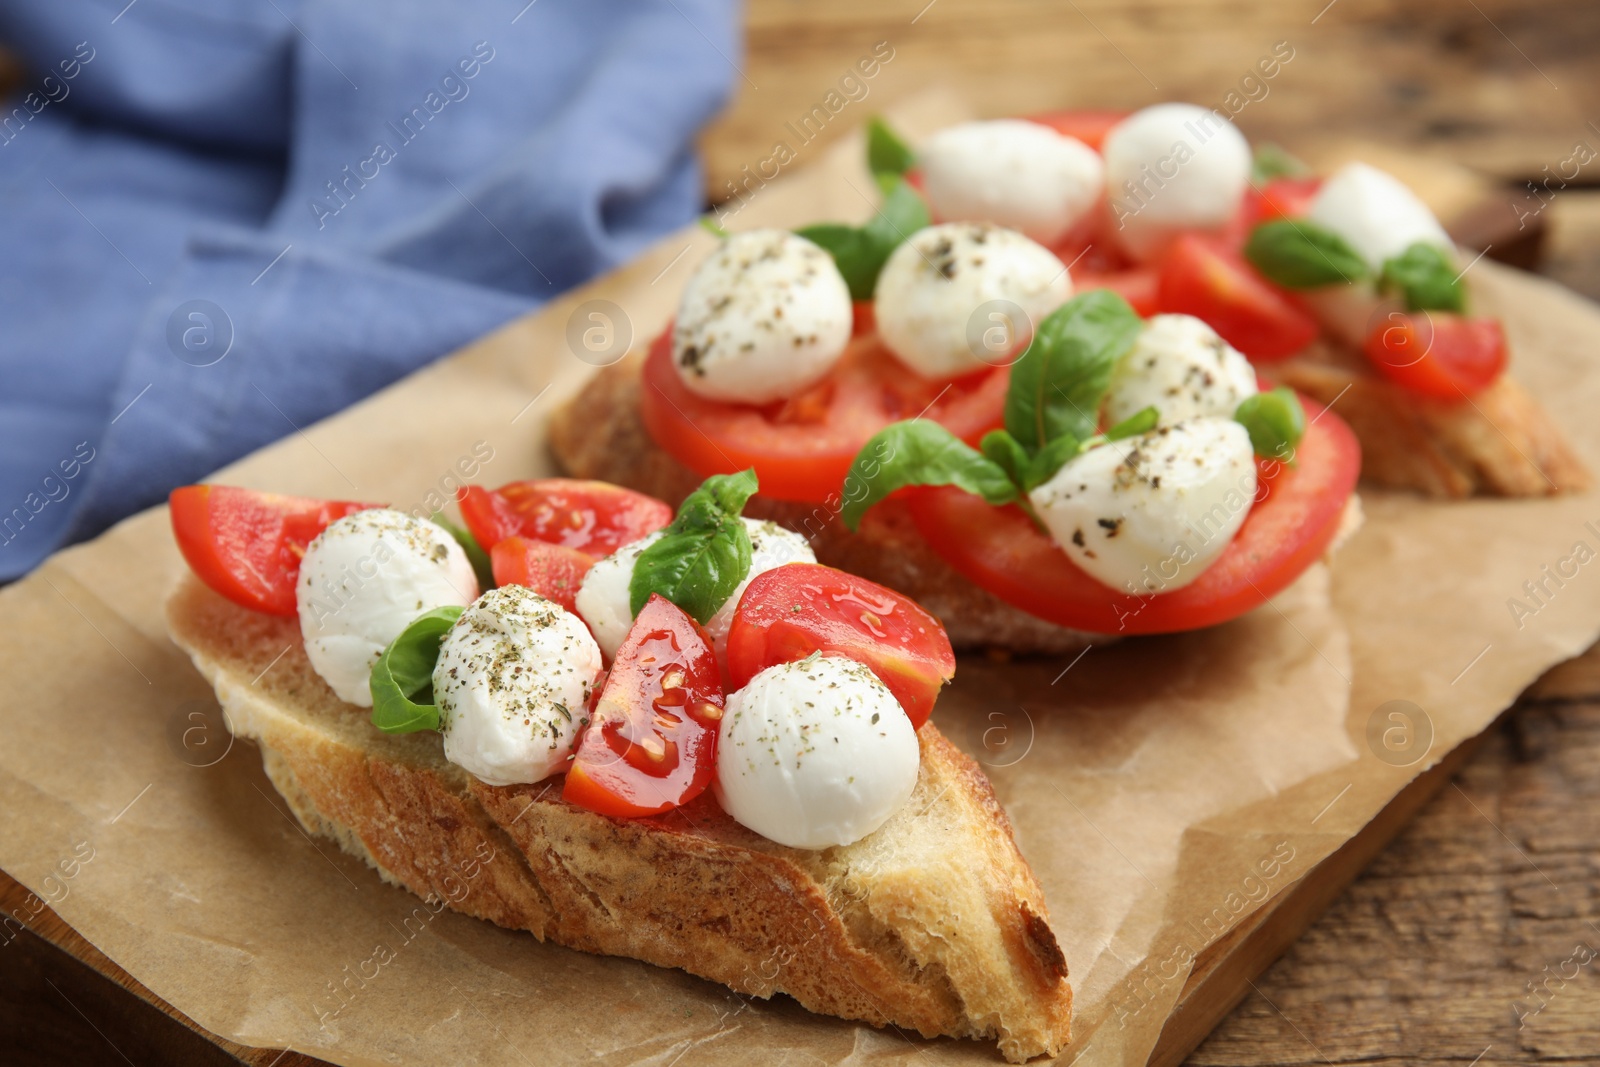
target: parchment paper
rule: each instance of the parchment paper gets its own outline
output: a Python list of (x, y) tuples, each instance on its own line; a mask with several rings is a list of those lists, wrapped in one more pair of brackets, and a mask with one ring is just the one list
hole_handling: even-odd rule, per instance
[[(540, 945), (529, 936), (426, 906), (291, 822), (247, 742), (229, 743), (208, 689), (164, 635), (160, 604), (183, 567), (160, 508), (56, 557), (1, 595), (0, 799), (0, 864), (145, 985), (210, 1030), (245, 1044), (302, 1050), (340, 1064), (999, 1062), (991, 1045), (910, 1037), (809, 1014), (790, 1001), (754, 1002), (678, 972)], [(1061, 1062), (1143, 1063), (1198, 953), (1341, 846), (1415, 776), (1485, 726), (1546, 668), (1583, 650), (1600, 634), (1600, 567), (1572, 562), (1577, 542), (1600, 551), (1600, 498), (1439, 503), (1366, 491), (1367, 524), (1327, 573), (1319, 567), (1273, 605), (1214, 631), (1093, 648), (1079, 659), (998, 662), (967, 657), (936, 713), (943, 729), (986, 764), (1045, 891), (1074, 976), (1077, 1038)], [(605, 298), (624, 309), (639, 344), (663, 324), (686, 277), (713, 239), (694, 230), (668, 240), (627, 268), (325, 422), (219, 472), (218, 480), (290, 492), (414, 505), (451, 488), (477, 451), (476, 480), (490, 485), (551, 470), (541, 442), (545, 419), (592, 369), (568, 347), (569, 316), (586, 301)], [(1515, 346), (1515, 372), (1600, 468), (1600, 380), (1589, 373), (1600, 310), (1554, 286), (1482, 262), (1469, 275), (1485, 304), (1505, 312)], [(750, 194), (733, 227), (865, 217), (871, 190), (853, 142)], [(943, 101), (896, 116), (913, 133), (966, 116)], [(1544, 583), (1536, 602), (1523, 583)]]

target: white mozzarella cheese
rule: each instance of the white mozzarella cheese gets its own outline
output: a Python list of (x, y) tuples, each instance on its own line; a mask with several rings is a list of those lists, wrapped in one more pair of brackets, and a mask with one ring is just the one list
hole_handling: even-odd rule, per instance
[(1142, 595), (1172, 591), (1194, 582), (1229, 544), (1247, 516), (1256, 492), (1256, 466), (1248, 433), (1242, 425), (1229, 419), (1201, 417), (1092, 449), (1067, 463), (1051, 480), (1033, 490), (1029, 498), (1051, 534), (1072, 561), (1093, 578), (1118, 591)]
[(795, 848), (818, 849), (850, 844), (877, 829), (909, 799), (916, 785), (920, 764), (919, 742), (908, 718), (886, 686), (866, 666), (842, 657), (814, 655), (803, 660), (767, 668), (728, 698), (718, 737), (716, 797), (734, 820), (775, 842)]
[(847, 286), (830, 254), (812, 242), (788, 231), (765, 229), (738, 234), (724, 241), (698, 268), (683, 292), (673, 332), (673, 365), (687, 389), (715, 400), (758, 404), (786, 398), (822, 379), (843, 354), (853, 328), (853, 307)]
[(297, 609), (306, 651), (312, 666), (342, 700), (367, 708), (372, 705), (369, 682), (371, 668), (383, 651), (417, 616), (439, 607), (470, 604), (479, 592), (476, 577), (463, 549), (448, 532), (433, 523), (393, 509), (372, 509), (351, 514), (332, 523), (307, 546), (297, 585)]

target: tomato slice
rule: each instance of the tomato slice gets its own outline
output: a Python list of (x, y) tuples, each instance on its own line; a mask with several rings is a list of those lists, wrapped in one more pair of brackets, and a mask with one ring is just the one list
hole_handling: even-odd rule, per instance
[(641, 407), (644, 422), (656, 443), (700, 477), (755, 467), (764, 497), (820, 504), (838, 493), (855, 455), (871, 436), (892, 422), (921, 415), (943, 425), (971, 444), (1001, 423), (1008, 373), (1002, 366), (947, 383), (929, 381), (910, 372), (871, 333), (855, 336), (839, 363), (824, 381), (787, 400), (764, 406), (726, 403), (699, 397), (683, 385), (671, 363), (671, 326), (653, 344), (644, 367)]
[(557, 478), (513, 482), (491, 491), (477, 486), (466, 486), (458, 496), (465, 524), (486, 551), (508, 537), (517, 536), (572, 548), (598, 559), (669, 524), (673, 518), (672, 508), (655, 498), (605, 482)]
[(1509, 359), (1502, 323), (1498, 319), (1470, 318), (1444, 312), (1420, 312), (1408, 314), (1394, 312), (1387, 323), (1376, 326), (1363, 346), (1369, 359), (1385, 377), (1418, 394), (1449, 400), (1459, 400), (1484, 390), (1503, 373)]
[(1316, 321), (1258, 275), (1243, 258), (1198, 235), (1188, 234), (1175, 241), (1160, 267), (1157, 301), (1160, 311), (1190, 314), (1204, 320), (1234, 347), (1252, 360), (1273, 361), (1287, 357), (1303, 349), (1319, 335)]
[(489, 551), (496, 585), (516, 584), (525, 586), (570, 612), (575, 612), (575, 598), (584, 576), (595, 561), (595, 556), (564, 546), (512, 535), (499, 542)]
[(1110, 109), (1065, 109), (1026, 116), (1027, 120), (1050, 127), (1060, 133), (1077, 139), (1098, 152), (1110, 130), (1122, 122), (1130, 113), (1126, 111)]
[(175, 537), (182, 554), (195, 574), (213, 590), (243, 607), (268, 614), (288, 616), (296, 615), (296, 581), (307, 544), (332, 522), (349, 514), (381, 505), (297, 497), (227, 486), (201, 484), (181, 487), (170, 492), (169, 503)]
[(1247, 214), (1253, 224), (1279, 218), (1300, 218), (1306, 214), (1323, 183), (1321, 177), (1309, 176), (1300, 178), (1284, 177), (1274, 178), (1247, 193)]
[(1309, 423), (1292, 468), (1273, 460), (1261, 464), (1258, 498), (1234, 540), (1194, 583), (1172, 592), (1141, 597), (1110, 588), (1087, 575), (1015, 505), (997, 509), (953, 487), (915, 490), (905, 496), (910, 513), (927, 542), (960, 573), (997, 596), (1033, 615), (1067, 627), (1097, 633), (1146, 634), (1185, 631), (1222, 623), (1252, 610), (1288, 586), (1326, 551), (1338, 528), (1345, 503), (1356, 483), (1360, 466), (1360, 448), (1350, 428), (1334, 414), (1301, 397)]
[(619, 649), (578, 747), (563, 788), (564, 800), (606, 815), (635, 816), (658, 814), (694, 799), (709, 785), (715, 768), (715, 748), (724, 701), (719, 672), (709, 639), (692, 617), (654, 593), (640, 612)]
[(1073, 272), (1074, 289), (1077, 293), (1093, 289), (1108, 289), (1124, 297), (1141, 317), (1149, 317), (1159, 312), (1158, 273), (1152, 268), (1135, 268), (1105, 273), (1088, 272)]
[(752, 581), (740, 599), (729, 631), (727, 658), (733, 689), (741, 688), (766, 667), (799, 660), (817, 651), (841, 654), (869, 667), (893, 693), (916, 729), (927, 721), (941, 688), (955, 675), (955, 656), (941, 622), (907, 597), (863, 578), (819, 564), (795, 563), (769, 570)]

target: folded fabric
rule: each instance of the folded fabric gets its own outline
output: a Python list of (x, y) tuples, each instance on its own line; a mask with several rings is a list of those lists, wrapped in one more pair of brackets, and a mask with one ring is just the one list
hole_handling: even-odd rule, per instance
[(635, 253), (652, 239), (692, 219), (704, 202), (692, 137), (724, 102), (738, 63), (738, 15), (733, 0), (464, 0), (450, 4), (321, 0), (14, 0), (0, 9), (0, 41), (24, 62), (24, 80), (0, 108), (0, 190), (8, 224), (0, 229), (0, 581), (19, 577), (60, 544), (85, 537), (233, 459), (333, 412)]

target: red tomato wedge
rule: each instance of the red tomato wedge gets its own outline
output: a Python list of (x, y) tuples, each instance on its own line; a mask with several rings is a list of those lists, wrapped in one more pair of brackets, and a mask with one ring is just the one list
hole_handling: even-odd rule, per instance
[(1135, 268), (1105, 273), (1087, 272), (1073, 272), (1074, 292), (1082, 292), (1094, 289), (1108, 289), (1121, 295), (1141, 317), (1149, 317), (1159, 312), (1158, 275), (1154, 269), (1144, 268)]
[(1216, 243), (1192, 234), (1178, 238), (1160, 266), (1157, 303), (1160, 311), (1193, 315), (1208, 323), (1221, 336), (1250, 359), (1266, 362), (1285, 358), (1303, 349), (1319, 335), (1316, 321), (1258, 275), (1240, 255), (1226, 251)]
[(693, 800), (710, 784), (715, 768), (715, 748), (724, 701), (719, 671), (709, 639), (691, 616), (655, 593), (640, 612), (619, 649), (577, 749), (563, 788), (563, 798), (581, 807), (607, 815), (630, 817), (657, 814)]
[(1327, 550), (1339, 526), (1343, 509), (1360, 473), (1360, 449), (1354, 434), (1338, 416), (1303, 398), (1308, 425), (1292, 468), (1272, 460), (1261, 465), (1261, 489), (1240, 531), (1218, 559), (1194, 583), (1164, 595), (1137, 596), (1113, 589), (1088, 576), (1017, 507), (995, 508), (958, 489), (924, 489), (906, 494), (906, 503), (917, 526), (932, 547), (964, 576), (1022, 610), (1060, 625), (1096, 633), (1150, 634), (1192, 630), (1225, 622), (1254, 609), (1289, 585)]
[(459, 495), (459, 504), (468, 529), (486, 551), (508, 537), (518, 536), (571, 548), (597, 558), (608, 554), (671, 523), (673, 516), (672, 508), (655, 498), (605, 482), (555, 478), (513, 482), (491, 491), (477, 486), (466, 486)]
[(1509, 357), (1502, 324), (1498, 319), (1470, 318), (1438, 311), (1406, 314), (1393, 312), (1388, 322), (1377, 326), (1364, 344), (1365, 352), (1376, 369), (1388, 379), (1417, 394), (1448, 400), (1461, 400), (1485, 389), (1504, 373)]
[(740, 599), (729, 631), (727, 661), (733, 689), (741, 688), (765, 668), (802, 659), (816, 651), (842, 654), (869, 667), (895, 696), (916, 729), (926, 722), (941, 689), (955, 674), (955, 656), (941, 622), (910, 599), (876, 583), (823, 565), (796, 563), (769, 570), (752, 581)]
[(1047, 126), (1060, 133), (1077, 139), (1095, 150), (1100, 151), (1107, 134), (1127, 117), (1130, 112), (1110, 109), (1066, 109), (1025, 116), (1027, 120)]
[(498, 542), (490, 551), (494, 578), (497, 585), (521, 584), (570, 612), (576, 612), (575, 598), (584, 576), (595, 561), (595, 557), (568, 547), (513, 535)]
[(707, 400), (686, 389), (671, 364), (671, 326), (653, 344), (644, 367), (641, 406), (644, 423), (658, 445), (701, 477), (755, 467), (763, 497), (820, 504), (838, 493), (856, 453), (873, 435), (893, 421), (921, 416), (935, 420), (971, 444), (1001, 423), (1008, 373), (1002, 366), (949, 383), (931, 382), (912, 373), (869, 333), (856, 337), (829, 376), (816, 386), (787, 400), (760, 407)]
[(1284, 177), (1271, 179), (1246, 194), (1246, 214), (1253, 224), (1278, 218), (1298, 218), (1305, 215), (1323, 183), (1323, 178), (1313, 176), (1296, 178)]
[(228, 486), (190, 485), (173, 490), (168, 500), (177, 545), (194, 573), (214, 591), (246, 608), (273, 615), (296, 615), (296, 582), (307, 545), (329, 524), (349, 514), (382, 505), (301, 498)]

